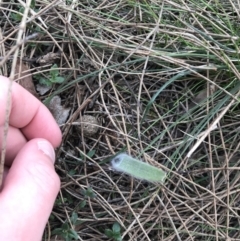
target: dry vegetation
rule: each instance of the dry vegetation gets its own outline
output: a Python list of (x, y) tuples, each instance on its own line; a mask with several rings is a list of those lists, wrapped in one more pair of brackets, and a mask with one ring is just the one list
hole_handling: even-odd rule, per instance
[[(9, 76), (14, 63), (14, 53), (24, 62), (29, 64), (35, 85), (48, 80), (52, 65), (56, 64), (63, 82), (51, 85), (51, 90), (39, 97), (46, 105), (55, 94), (61, 97), (62, 109), (71, 108), (66, 123), (62, 124), (63, 140), (61, 147), (57, 151), (57, 160), (56, 169), (61, 178), (62, 187), (42, 240), (45, 240), (81, 240), (87, 241), (114, 240), (156, 241), (163, 240), (240, 240), (240, 212), (239, 175), (240, 164), (239, 151), (239, 93), (240, 86), (239, 39), (240, 4), (238, 0), (212, 1), (162, 0), (136, 1), (131, 0), (81, 1), (72, 0), (58, 1), (37, 0), (30, 5), (31, 11), (23, 6), (24, 2), (8, 0), (0, 5), (0, 74)], [(168, 175), (165, 185), (158, 185), (135, 179), (110, 169), (110, 160), (116, 153), (126, 152), (166, 171)], [(97, 118), (100, 130), (92, 136), (85, 136), (77, 126), (77, 120), (84, 115), (90, 115)], [(59, 57), (52, 60), (39, 61), (50, 52)], [(25, 27), (22, 34), (20, 26)], [(113, 228), (115, 233), (108, 230)]]

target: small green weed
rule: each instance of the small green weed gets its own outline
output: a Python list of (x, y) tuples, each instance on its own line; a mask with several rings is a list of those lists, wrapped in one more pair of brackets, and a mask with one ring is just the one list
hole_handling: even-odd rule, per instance
[[(20, 22), (22, 19), (23, 14), (25, 9), (25, 7), (17, 5), (16, 9), (14, 9), (15, 11), (11, 13), (10, 17), (13, 21), (18, 22)], [(30, 8), (34, 10), (36, 12), (39, 10), (35, 9), (35, 0), (32, 0), (30, 6)]]
[(65, 79), (63, 77), (59, 76), (59, 72), (57, 64), (53, 64), (51, 68), (49, 73), (50, 74), (45, 77), (39, 76), (36, 75), (36, 79), (38, 79), (40, 84), (48, 86), (52, 86), (55, 83), (59, 83), (59, 84), (64, 82)]
[(119, 224), (118, 223), (114, 223), (112, 227), (112, 229), (105, 229), (105, 234), (108, 238), (112, 238), (115, 241), (121, 241), (122, 239), (121, 235), (120, 231), (121, 233), (121, 228)]
[(87, 190), (83, 190), (82, 193), (86, 199), (87, 197), (91, 198), (95, 198), (96, 196), (96, 194), (94, 193), (92, 188), (90, 186)]
[(68, 223), (64, 223), (61, 227), (62, 228), (57, 228), (54, 230), (53, 230), (52, 234), (54, 235), (58, 235), (65, 239), (65, 241), (71, 241), (72, 239), (77, 240), (78, 238), (78, 236), (75, 230), (71, 229)]
[(80, 153), (80, 156), (82, 160), (85, 160), (86, 156), (90, 158), (92, 158), (95, 154), (96, 150), (91, 150), (86, 154)]
[[(65, 241), (72, 241), (74, 238), (74, 240), (78, 240), (78, 235), (76, 231), (72, 229), (68, 222), (64, 222), (60, 228), (58, 228), (54, 229), (52, 233), (54, 235), (58, 235), (65, 239)], [(76, 212), (73, 212), (71, 217), (70, 219), (73, 226), (74, 226), (81, 222), (82, 221), (78, 220), (78, 216)]]

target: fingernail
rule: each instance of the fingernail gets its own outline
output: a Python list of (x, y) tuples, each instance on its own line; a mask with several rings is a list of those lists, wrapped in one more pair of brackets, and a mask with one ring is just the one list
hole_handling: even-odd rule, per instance
[(46, 141), (38, 141), (37, 146), (38, 144), (38, 149), (40, 150), (46, 155), (50, 157), (53, 163), (55, 162), (55, 152), (51, 144)]

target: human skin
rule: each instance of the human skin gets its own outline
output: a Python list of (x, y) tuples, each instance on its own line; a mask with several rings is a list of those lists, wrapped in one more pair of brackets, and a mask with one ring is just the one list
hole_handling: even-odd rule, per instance
[[(7, 142), (5, 162), (5, 167), (3, 183), (0, 194), (0, 240), (17, 241), (40, 241), (46, 224), (52, 209), (55, 199), (60, 188), (60, 180), (54, 169), (54, 165), (55, 157), (54, 148), (60, 145), (62, 136), (59, 128), (51, 114), (43, 104), (18, 84), (14, 82), (12, 85), (9, 127)], [(6, 114), (9, 79), (1, 76), (0, 78), (0, 151), (2, 149), (3, 133)]]

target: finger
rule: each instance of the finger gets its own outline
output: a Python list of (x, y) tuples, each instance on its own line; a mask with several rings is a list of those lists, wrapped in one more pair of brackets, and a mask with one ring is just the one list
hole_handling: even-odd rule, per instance
[[(5, 165), (10, 166), (12, 163), (17, 154), (21, 149), (27, 142), (26, 138), (25, 137), (20, 130), (14, 127), (10, 126), (9, 129), (7, 137), (6, 153), (5, 160)], [(0, 127), (0, 137), (4, 136), (3, 135), (3, 127)], [(1, 137), (0, 139), (0, 146), (1, 148), (2, 144), (3, 139)]]
[[(17, 128), (21, 128), (22, 131), (28, 140), (35, 138), (43, 138), (48, 140), (55, 148), (59, 145), (61, 141), (61, 132), (53, 117), (47, 108), (37, 99), (21, 86), (14, 82), (12, 83), (11, 98), (11, 106), (9, 107), (11, 112), (10, 117), (10, 125)], [(5, 77), (0, 77), (1, 88), (0, 89), (0, 126), (3, 126), (5, 119), (6, 108), (8, 108), (7, 95), (8, 95), (9, 79)]]
[(54, 170), (53, 161), (50, 157), (51, 155), (54, 159), (54, 151), (49, 143), (42, 139), (35, 139), (28, 142), (19, 153), (16, 158), (11, 167), (4, 183), (3, 189), (0, 195), (0, 208), (1, 220), (5, 220), (0, 224), (0, 230), (1, 240), (23, 240), (25, 241), (40, 240), (45, 226), (53, 206), (56, 197), (60, 187), (60, 182), (58, 177)]

